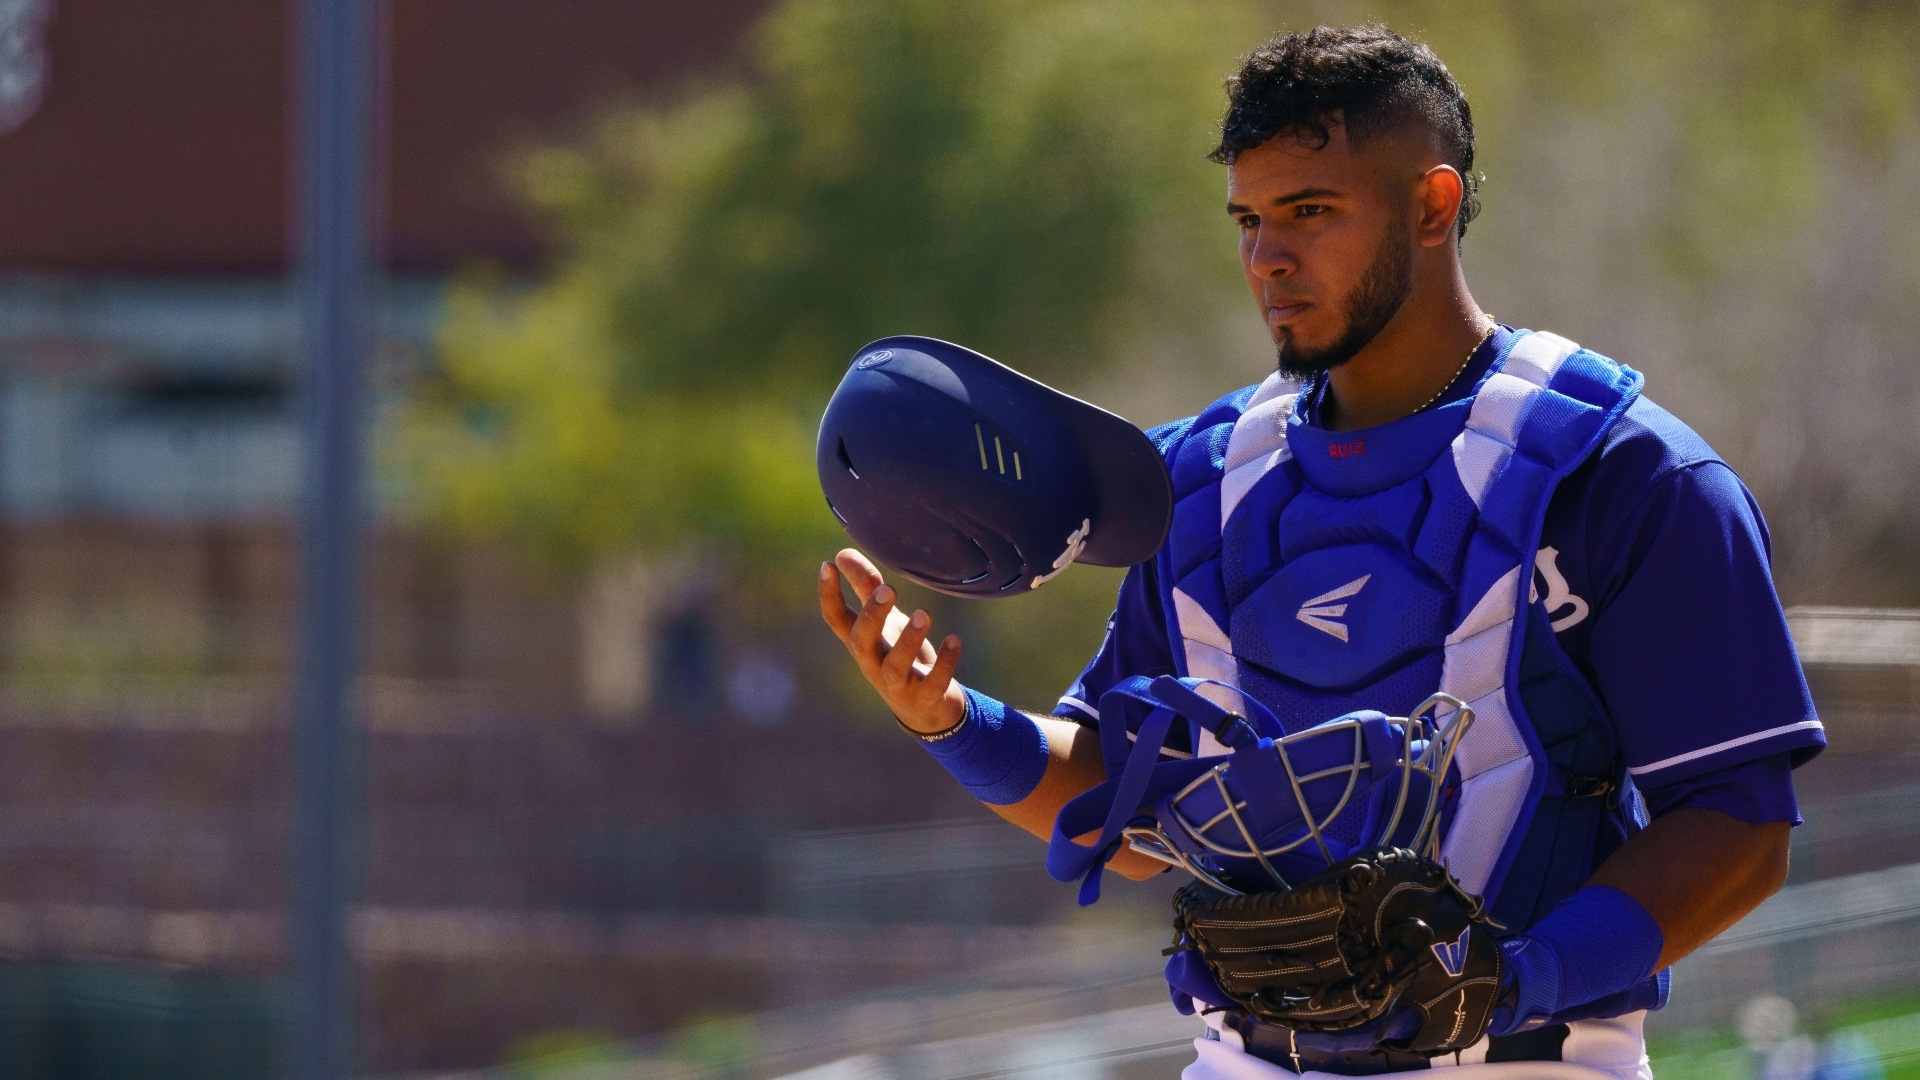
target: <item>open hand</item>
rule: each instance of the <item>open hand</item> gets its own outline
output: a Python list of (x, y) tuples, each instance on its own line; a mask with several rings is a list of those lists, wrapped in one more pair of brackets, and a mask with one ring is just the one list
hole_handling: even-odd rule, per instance
[[(964, 715), (965, 701), (960, 685), (952, 679), (961, 653), (961, 639), (950, 634), (935, 649), (928, 640), (932, 620), (924, 609), (905, 616), (894, 605), (897, 595), (870, 560), (854, 549), (840, 551), (833, 563), (821, 563), (818, 588), (822, 617), (849, 650), (863, 674), (901, 723), (915, 731), (931, 734), (954, 727)], [(863, 606), (857, 611), (846, 603), (838, 581), (843, 574)]]

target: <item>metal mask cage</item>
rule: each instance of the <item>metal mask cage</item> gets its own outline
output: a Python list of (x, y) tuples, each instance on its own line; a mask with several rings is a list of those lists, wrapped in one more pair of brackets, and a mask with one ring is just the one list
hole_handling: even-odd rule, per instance
[[(1201, 775), (1167, 800), (1171, 815), (1192, 843), (1217, 856), (1255, 861), (1281, 890), (1293, 887), (1273, 864), (1272, 857), (1288, 854), (1312, 841), (1327, 866), (1336, 862), (1326, 843), (1325, 830), (1348, 808), (1360, 786), (1363, 771), (1371, 771), (1361, 719), (1339, 719), (1276, 740), (1273, 748), (1284, 768), (1305, 828), (1300, 836), (1276, 846), (1261, 846), (1243, 816), (1247, 804), (1226, 781), (1231, 759)], [(1376, 836), (1363, 838), (1362, 847), (1381, 845), (1397, 834), (1406, 811), (1415, 774), (1427, 778), (1427, 797), (1409, 846), (1418, 854), (1437, 859), (1440, 842), (1438, 820), (1443, 804), (1442, 791), (1460, 741), (1474, 721), (1474, 709), (1453, 695), (1435, 692), (1406, 717), (1385, 718), (1400, 734), (1399, 778), (1392, 812)], [(1241, 895), (1245, 891), (1227, 884), (1204, 856), (1190, 853), (1171, 840), (1158, 819), (1124, 828), (1122, 835), (1133, 850), (1191, 873), (1196, 878), (1230, 895)], [(1349, 729), (1355, 744), (1347, 762), (1307, 774), (1297, 774), (1287, 748), (1310, 738), (1322, 739)], [(1345, 774), (1346, 786), (1336, 803), (1322, 815), (1316, 815), (1306, 796), (1306, 785)], [(1183, 800), (1210, 784), (1216, 791), (1223, 809), (1198, 823), (1181, 811)], [(1208, 834), (1229, 821), (1244, 843), (1240, 847), (1218, 842)], [(1454, 710), (1445, 720), (1436, 711), (1444, 704)]]

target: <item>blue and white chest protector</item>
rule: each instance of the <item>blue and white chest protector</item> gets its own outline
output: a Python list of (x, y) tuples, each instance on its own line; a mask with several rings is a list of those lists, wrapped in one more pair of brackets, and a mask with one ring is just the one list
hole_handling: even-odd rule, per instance
[[(1257, 698), (1292, 732), (1361, 708), (1403, 716), (1436, 690), (1468, 701), (1478, 717), (1457, 751), (1461, 790), (1440, 854), (1463, 887), (1490, 899), (1496, 917), (1517, 929), (1528, 925), (1584, 878), (1603, 799), (1616, 755), (1593, 695), (1570, 669), (1541, 619), (1527, 619), (1535, 556), (1548, 503), (1556, 485), (1591, 454), (1642, 389), (1639, 374), (1550, 333), (1516, 333), (1474, 397), (1362, 432), (1338, 433), (1304, 424), (1276, 376), (1235, 409), (1231, 398), (1204, 413), (1170, 456), (1177, 506), (1167, 549), (1169, 626), (1185, 676), (1216, 680), (1238, 690), (1210, 688), (1230, 708), (1234, 692)], [(1221, 753), (1211, 738), (1196, 732), (1199, 755)]]

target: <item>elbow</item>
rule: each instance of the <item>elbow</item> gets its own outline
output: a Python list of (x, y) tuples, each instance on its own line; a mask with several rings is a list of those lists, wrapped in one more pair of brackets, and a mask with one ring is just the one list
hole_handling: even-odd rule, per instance
[(1791, 826), (1783, 822), (1763, 826), (1763, 842), (1760, 848), (1754, 880), (1757, 899), (1764, 899), (1780, 891), (1787, 883), (1790, 867), (1790, 846)]

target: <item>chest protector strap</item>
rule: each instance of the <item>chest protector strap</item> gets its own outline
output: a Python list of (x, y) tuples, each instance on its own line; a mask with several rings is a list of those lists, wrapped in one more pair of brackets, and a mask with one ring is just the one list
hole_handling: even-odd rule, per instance
[[(1240, 713), (1246, 696), (1262, 702), (1290, 732), (1357, 709), (1402, 715), (1432, 692), (1468, 701), (1477, 718), (1458, 751), (1462, 790), (1440, 853), (1465, 889), (1496, 900), (1543, 800), (1573, 795), (1544, 744), (1591, 746), (1575, 729), (1604, 724), (1591, 694), (1584, 695), (1577, 718), (1529, 715), (1529, 703), (1566, 697), (1523, 692), (1522, 654), (1535, 669), (1550, 641), (1526, 647), (1532, 575), (1547, 506), (1556, 485), (1590, 456), (1641, 390), (1639, 374), (1550, 333), (1515, 333), (1472, 398), (1359, 433), (1309, 428), (1294, 414), (1295, 399), (1277, 378), (1205, 412), (1170, 457), (1177, 501), (1174, 524), (1159, 565), (1180, 674), (1228, 684), (1203, 691)], [(1543, 884), (1530, 870), (1521, 907), (1531, 914)], [(1193, 744), (1199, 756), (1221, 753), (1217, 740), (1198, 730)], [(1569, 811), (1556, 801), (1548, 816), (1572, 822)]]

